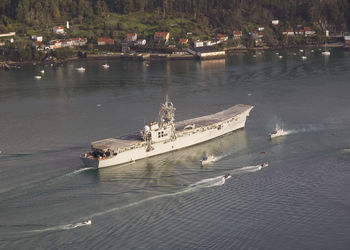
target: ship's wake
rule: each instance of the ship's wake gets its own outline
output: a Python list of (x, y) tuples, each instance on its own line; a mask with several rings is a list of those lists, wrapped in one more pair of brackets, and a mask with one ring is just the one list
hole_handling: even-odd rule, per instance
[(310, 132), (319, 130), (321, 128), (317, 128), (313, 126), (311, 126), (309, 127), (297, 129), (284, 129), (283, 131), (283, 135), (288, 135), (302, 133)]
[(94, 170), (97, 168), (90, 167), (86, 167), (88, 168), (83, 168), (70, 172), (65, 174), (60, 177), (57, 178), (61, 178), (75, 175), (79, 173), (84, 172), (90, 170)]
[(49, 227), (42, 229), (33, 230), (22, 232), (25, 233), (40, 233), (54, 231), (70, 230), (73, 229), (85, 226), (89, 226), (89, 224), (84, 223), (80, 222), (79, 223), (75, 223), (71, 224), (61, 225), (50, 227)]
[[(189, 185), (189, 186), (177, 192), (173, 193), (164, 194), (158, 195), (144, 199), (139, 201), (133, 202), (123, 206), (113, 208), (93, 214), (87, 217), (82, 218), (78, 221), (83, 221), (90, 218), (94, 218), (112, 213), (121, 210), (132, 207), (137, 206), (150, 201), (170, 197), (179, 196), (184, 194), (198, 191), (202, 189), (220, 186), (224, 185), (227, 179), (222, 175), (216, 177), (204, 179)], [(27, 231), (24, 233), (39, 233), (51, 231), (68, 230), (73, 229), (87, 225), (83, 223), (76, 223), (74, 224), (69, 224), (51, 227), (46, 228), (44, 229)], [(259, 165), (254, 166), (248, 166), (237, 169), (230, 170), (228, 173), (232, 176), (247, 173), (255, 172), (261, 170), (262, 167)]]
[(221, 160), (233, 154), (234, 153), (236, 152), (233, 150), (229, 150), (231, 151), (228, 151), (219, 155), (218, 156), (214, 155), (215, 159), (213, 162), (216, 162)]

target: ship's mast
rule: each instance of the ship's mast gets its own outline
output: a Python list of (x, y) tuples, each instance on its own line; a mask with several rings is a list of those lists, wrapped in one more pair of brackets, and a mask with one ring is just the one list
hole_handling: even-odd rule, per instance
[(170, 102), (168, 96), (166, 96), (164, 104), (161, 104), (161, 106), (159, 114), (159, 126), (162, 127), (169, 125), (173, 125), (175, 120), (175, 112), (176, 108), (174, 107), (172, 102)]

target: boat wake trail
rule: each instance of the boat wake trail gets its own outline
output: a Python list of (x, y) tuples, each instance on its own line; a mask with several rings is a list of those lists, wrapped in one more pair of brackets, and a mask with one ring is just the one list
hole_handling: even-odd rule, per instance
[(231, 151), (228, 151), (224, 153), (220, 154), (222, 155), (215, 156), (215, 162), (223, 159), (235, 153), (235, 151), (233, 150), (229, 150)]
[[(187, 193), (198, 191), (205, 188), (210, 188), (212, 187), (224, 185), (226, 180), (223, 175), (222, 175), (215, 177), (201, 180), (197, 182), (190, 185), (184, 189), (180, 191), (173, 193), (159, 195), (151, 197), (135, 202), (125, 205), (120, 207), (112, 208), (108, 210), (97, 213), (91, 215), (90, 218), (92, 218), (104, 215), (124, 209), (139, 205), (146, 202), (153, 200), (167, 197), (171, 197), (181, 195)], [(248, 166), (237, 169), (232, 170), (229, 172), (231, 176), (234, 175), (242, 174), (251, 172), (255, 172), (260, 170), (263, 168), (259, 165), (255, 165), (257, 166)]]
[(90, 170), (94, 170), (96, 168), (90, 167), (86, 168), (82, 168), (66, 174), (65, 173), (62, 177), (61, 175), (61, 179), (63, 177), (72, 176), (82, 172)]
[(104, 215), (115, 212), (119, 210), (136, 206), (149, 201), (167, 197), (171, 197), (180, 195), (191, 192), (194, 192), (200, 189), (213, 187), (216, 186), (220, 186), (224, 184), (225, 184), (225, 179), (223, 176), (219, 176), (213, 178), (205, 179), (190, 185), (186, 188), (180, 191), (174, 193), (164, 194), (159, 195), (151, 197), (135, 202), (119, 207), (114, 208), (91, 215), (90, 218), (92, 218)]
[(284, 130), (284, 135), (296, 134), (300, 133), (304, 133), (314, 131), (320, 130), (318, 128), (314, 127), (309, 126), (311, 127), (307, 128), (293, 129), (288, 130)]
[(182, 193), (192, 191), (194, 191), (198, 189), (207, 188), (216, 186), (220, 186), (225, 184), (225, 179), (223, 176), (220, 176), (212, 178), (206, 179), (205, 179), (190, 185), (184, 190), (177, 193)]
[(78, 223), (70, 224), (55, 226), (42, 229), (26, 231), (22, 232), (23, 233), (40, 233), (52, 231), (56, 231), (69, 230), (74, 229), (79, 227), (88, 226), (90, 226), (89, 225), (85, 223), (80, 222)]
[[(225, 177), (222, 175), (216, 177), (204, 179), (189, 185), (189, 186), (182, 190), (174, 193), (164, 194), (158, 195), (151, 197), (122, 206), (113, 208), (93, 214), (89, 216), (78, 219), (81, 221), (85, 220), (88, 218), (94, 218), (112, 213), (121, 210), (132, 207), (137, 206), (150, 201), (163, 198), (177, 196), (192, 192), (198, 191), (202, 189), (225, 185), (226, 180)], [(87, 225), (84, 223), (77, 223), (73, 224), (69, 224), (51, 227), (43, 229), (37, 230), (26, 231), (23, 233), (41, 233), (51, 231), (69, 230), (77, 228), (83, 226)], [(231, 176), (236, 175), (258, 171), (262, 168), (259, 164), (255, 166), (248, 166), (237, 169), (232, 170), (229, 172)], [(82, 172), (85, 169), (81, 169)]]
[(248, 166), (233, 170), (233, 171), (229, 173), (232, 175), (242, 174), (245, 173), (254, 172), (258, 171), (262, 169), (262, 166), (260, 165), (255, 165), (253, 166)]

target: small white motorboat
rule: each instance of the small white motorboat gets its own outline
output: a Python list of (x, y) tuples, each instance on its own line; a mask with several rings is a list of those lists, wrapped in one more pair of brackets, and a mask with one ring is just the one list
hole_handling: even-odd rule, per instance
[(110, 66), (108, 64), (104, 64), (101, 66), (105, 69), (108, 69)]
[(275, 130), (270, 133), (269, 134), (270, 139), (277, 137), (286, 135), (286, 131), (285, 131), (277, 125), (276, 126)]
[(85, 68), (81, 66), (81, 67), (75, 69), (76, 71), (83, 72), (85, 71)]
[(280, 56), (277, 57), (280, 59), (282, 59), (284, 57), (280, 55)]
[(216, 159), (217, 158), (212, 155), (206, 155), (206, 157), (205, 155), (201, 161), (200, 159), (200, 162), (202, 166), (210, 163), (215, 162)]
[(43, 70), (40, 71), (42, 75), (43, 74), (46, 72)]
[(302, 56), (301, 58), (302, 60), (306, 60), (308, 58), (306, 56)]
[(84, 225), (91, 225), (92, 223), (92, 221), (91, 220), (87, 220), (81, 223)]
[(330, 54), (331, 54), (329, 50), (327, 50), (327, 43), (325, 42), (324, 52), (323, 50), (321, 53), (323, 56), (330, 56)]
[(270, 165), (267, 163), (263, 162), (260, 166), (263, 168), (268, 167)]
[(227, 179), (232, 178), (230, 177), (232, 176), (228, 173), (223, 176), (226, 180)]
[(38, 75), (39, 76), (35, 76), (35, 79), (41, 79), (42, 77)]

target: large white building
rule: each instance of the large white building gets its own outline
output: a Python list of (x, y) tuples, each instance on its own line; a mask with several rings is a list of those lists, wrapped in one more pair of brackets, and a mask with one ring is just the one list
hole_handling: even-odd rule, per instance
[(199, 47), (187, 49), (187, 51), (191, 54), (196, 56), (200, 59), (202, 60), (214, 58), (221, 58), (226, 57), (226, 54), (224, 50), (219, 50), (215, 48), (212, 46), (206, 46), (202, 47)]

